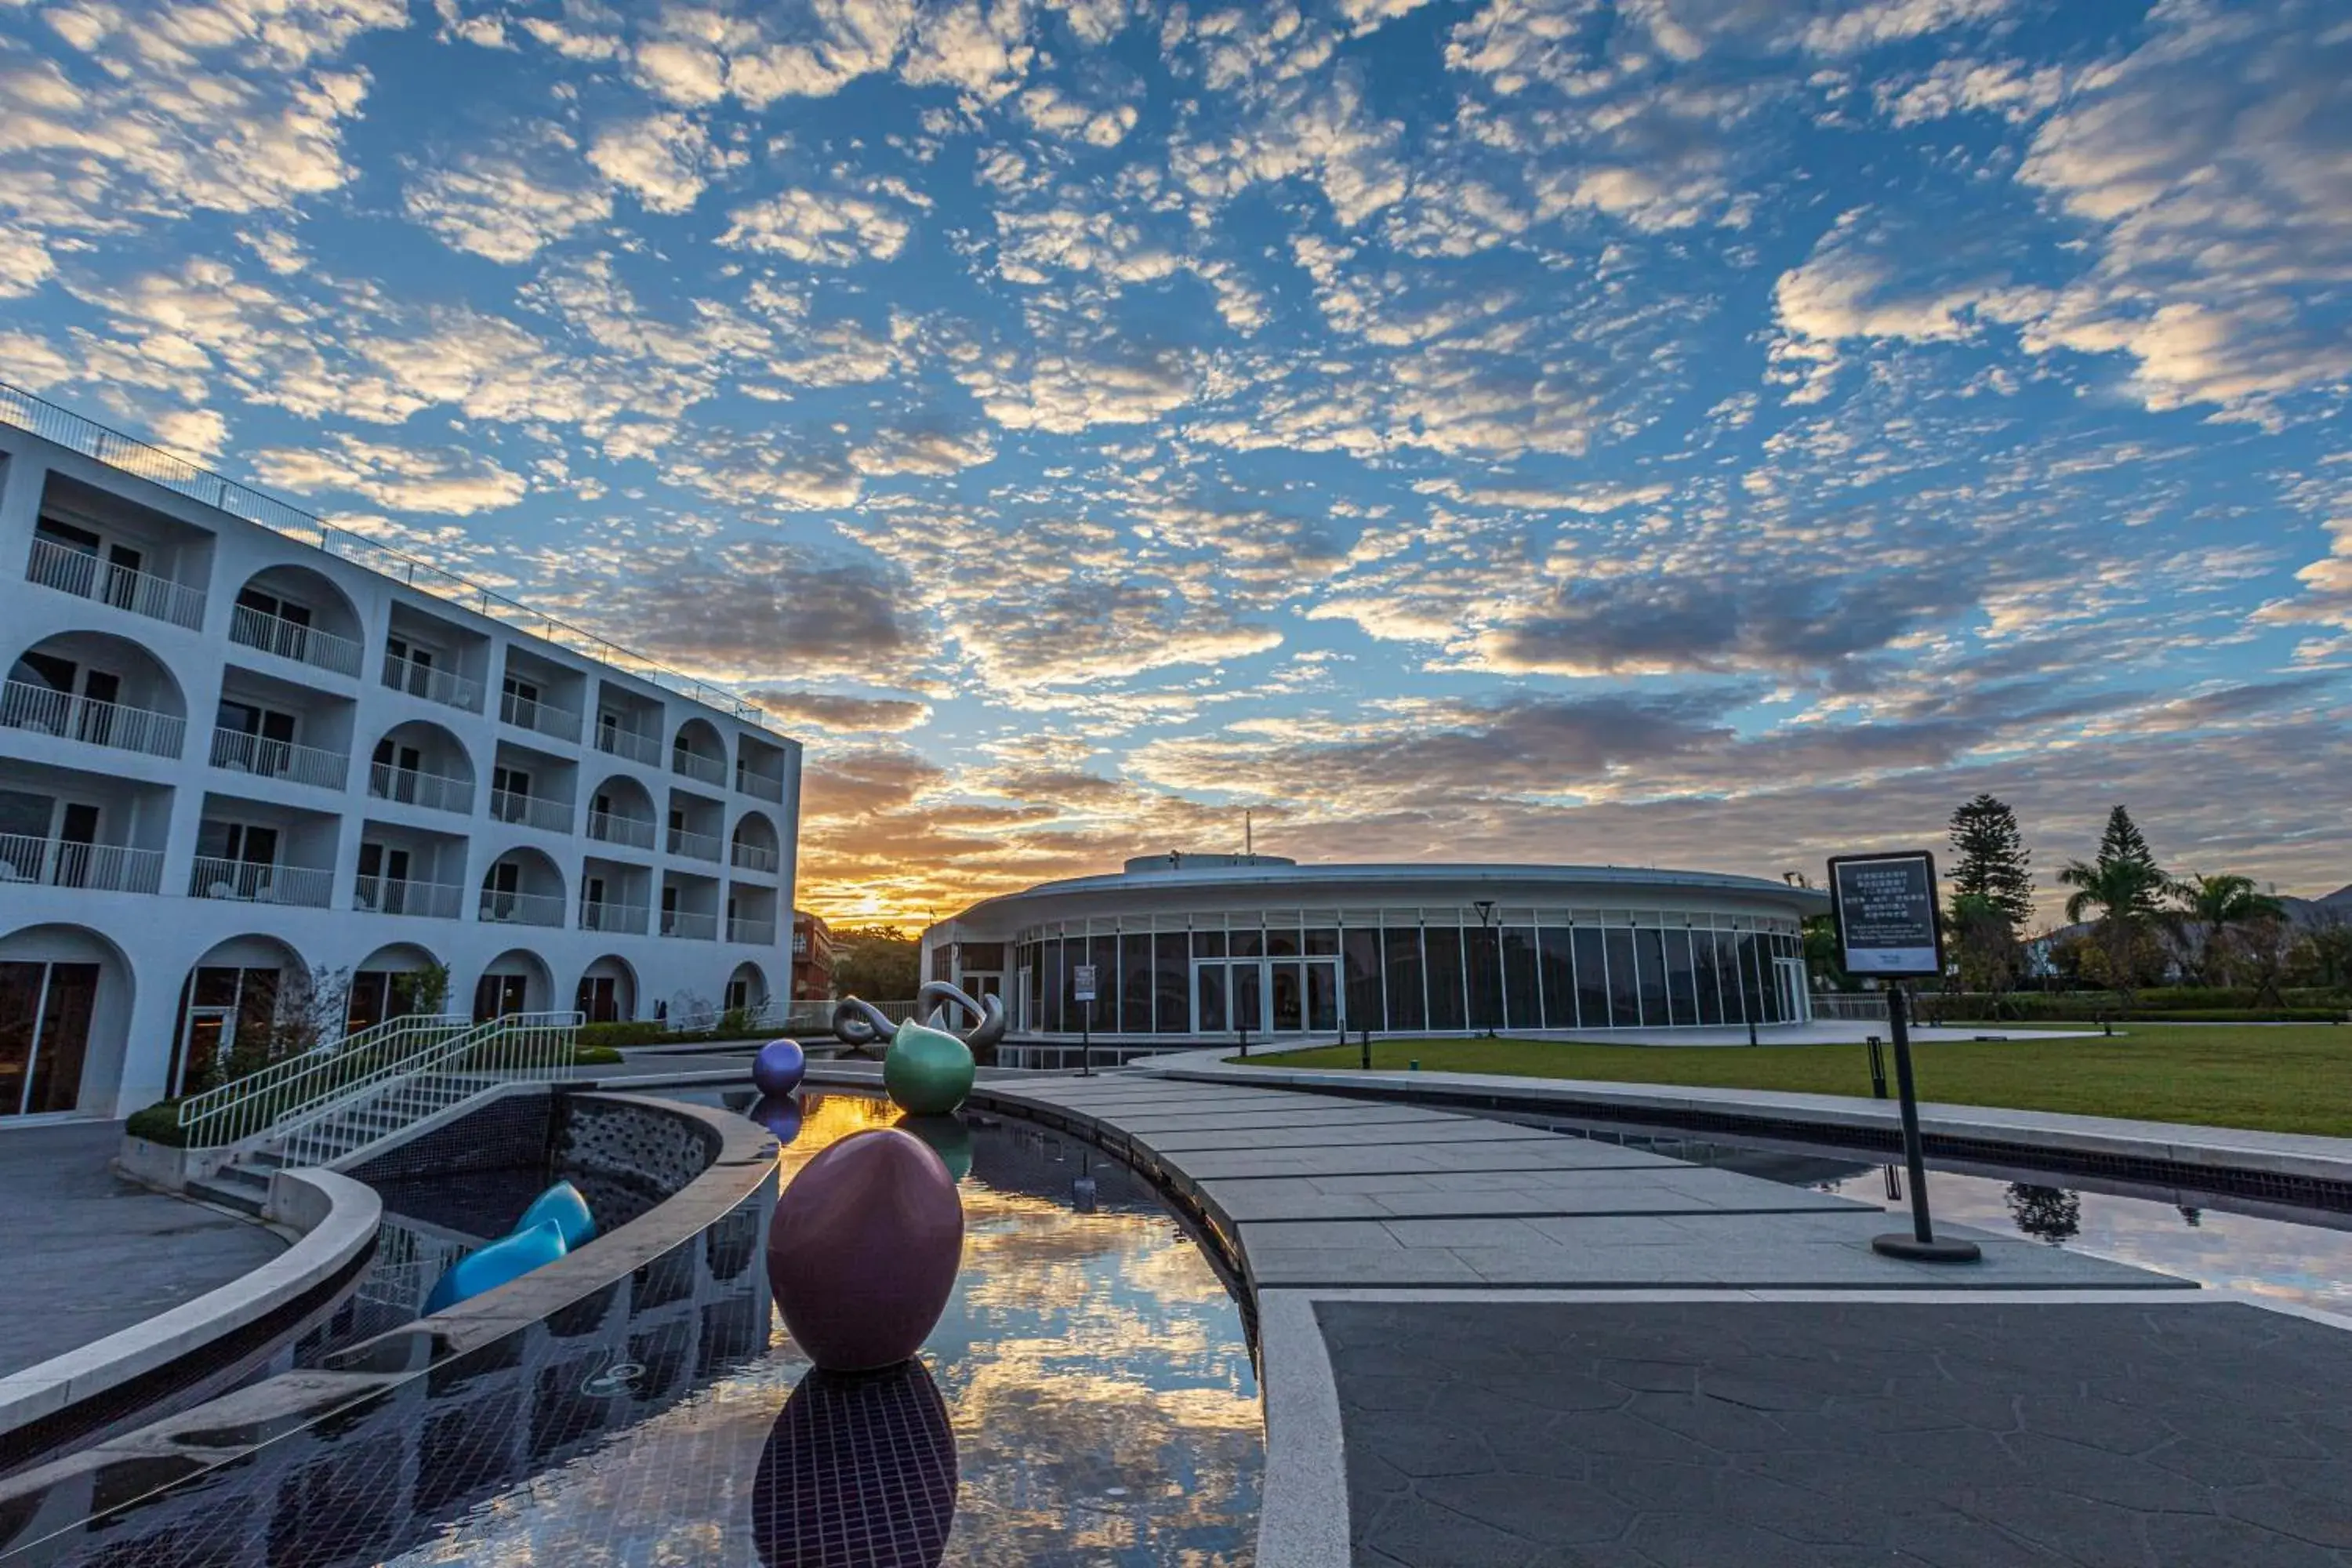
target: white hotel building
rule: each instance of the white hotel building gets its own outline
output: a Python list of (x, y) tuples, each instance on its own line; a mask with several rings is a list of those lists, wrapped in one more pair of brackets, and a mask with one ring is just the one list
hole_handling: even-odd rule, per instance
[(477, 1016), (576, 1007), (594, 1020), (672, 1016), (788, 996), (801, 749), (750, 706), (427, 565), (319, 523), (305, 513), (0, 385), (0, 1127), (26, 1115), (114, 1115), (202, 1086), (215, 1061), (315, 975), (349, 999), (331, 1026), (361, 1026), (425, 1003), (446, 973), (442, 1011)]

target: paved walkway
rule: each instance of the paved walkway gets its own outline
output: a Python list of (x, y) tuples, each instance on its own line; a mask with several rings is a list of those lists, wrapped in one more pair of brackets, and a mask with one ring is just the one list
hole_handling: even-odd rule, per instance
[(1130, 1070), (1097, 1077), (989, 1080), (974, 1103), (1060, 1120), (1119, 1150), (1192, 1198), (1234, 1249), (1258, 1310), (1270, 1441), (1262, 1560), (1269, 1563), (1634, 1565), (1917, 1563), (2352, 1564), (2352, 1333), (2118, 1264), (1954, 1226), (1985, 1248), (1981, 1264), (1937, 1267), (1881, 1258), (1867, 1244), (1896, 1219), (1874, 1207), (1603, 1143), (1414, 1106), (1366, 1104), (1269, 1088), (1179, 1080)]
[(122, 1138), (122, 1122), (77, 1122), (0, 1130), (0, 1376), (5, 1376), (109, 1335), (225, 1285), (285, 1250), (285, 1241), (257, 1224), (185, 1200), (153, 1193), (113, 1175), (108, 1164)]

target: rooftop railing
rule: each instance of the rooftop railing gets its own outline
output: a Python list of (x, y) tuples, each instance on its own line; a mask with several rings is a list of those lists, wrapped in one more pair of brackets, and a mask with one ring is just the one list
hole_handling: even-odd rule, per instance
[(359, 642), (240, 604), (233, 607), (229, 633), (232, 642), (356, 679), (362, 669), (362, 649)]
[[(36, 536), (26, 572), (27, 580), (81, 597), (97, 599), (130, 612), (194, 630), (202, 629), (206, 597), (204, 592), (157, 575), (100, 561), (97, 555)], [(7, 416), (6, 386), (0, 383), (0, 417)]]
[(538, 611), (438, 565), (325, 522), (314, 514), (33, 395), (22, 389), (0, 381), (0, 418), (47, 440), (404, 583), (408, 586), (454, 603), (752, 724), (772, 729), (769, 715), (733, 692), (668, 668), (617, 644)]
[(11, 680), (0, 684), (0, 727), (65, 738), (91, 744), (169, 758), (180, 756), (186, 725), (184, 718), (125, 705), (94, 700), (35, 682)]

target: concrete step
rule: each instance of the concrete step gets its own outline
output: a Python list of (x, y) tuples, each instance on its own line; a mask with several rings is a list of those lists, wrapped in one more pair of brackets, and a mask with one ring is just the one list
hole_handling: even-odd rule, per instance
[(268, 1181), (232, 1164), (211, 1177), (190, 1182), (185, 1190), (197, 1198), (258, 1217), (262, 1215), (268, 1194)]

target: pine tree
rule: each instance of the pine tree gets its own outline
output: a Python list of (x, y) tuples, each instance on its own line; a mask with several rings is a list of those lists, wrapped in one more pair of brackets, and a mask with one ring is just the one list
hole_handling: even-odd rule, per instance
[(1950, 820), (1949, 833), (1956, 858), (1949, 878), (1956, 910), (1963, 899), (1974, 897), (1984, 899), (2006, 919), (2014, 937), (2032, 918), (2033, 884), (2030, 852), (2025, 848), (2014, 811), (2005, 803), (1989, 794), (1982, 794), (1956, 809)]
[(2126, 861), (2151, 868), (2156, 865), (2152, 851), (2125, 806), (2119, 804), (2113, 807), (2102, 837), (2096, 862), (2103, 866)]

